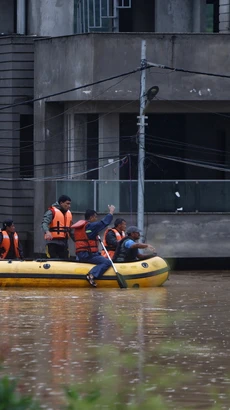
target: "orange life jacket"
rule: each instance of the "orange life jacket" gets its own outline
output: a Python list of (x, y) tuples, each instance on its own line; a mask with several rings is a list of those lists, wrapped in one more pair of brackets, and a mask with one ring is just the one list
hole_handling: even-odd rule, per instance
[[(115, 253), (116, 248), (112, 247), (112, 246), (107, 244), (106, 237), (108, 232), (111, 230), (115, 233), (117, 241), (118, 242), (125, 237), (125, 233), (122, 231), (121, 235), (117, 230), (116, 228), (109, 228), (105, 231), (104, 236), (104, 238), (103, 243), (108, 252), (110, 257), (113, 258), (113, 257)], [(107, 255), (105, 251), (103, 249), (101, 252), (101, 255), (107, 258)]]
[(74, 231), (74, 235), (76, 248), (76, 253), (86, 251), (92, 253), (98, 252), (98, 244), (97, 240), (90, 240), (87, 235), (86, 230), (86, 228), (89, 223), (89, 222), (84, 220), (80, 220), (71, 227)]
[(53, 238), (69, 238), (70, 226), (71, 228), (72, 220), (72, 214), (69, 210), (65, 213), (63, 214), (60, 210), (55, 207), (50, 207), (49, 210), (51, 210), (53, 214), (53, 219), (49, 226), (49, 230), (51, 233)]
[[(2, 242), (0, 246), (4, 248), (5, 248), (5, 252), (1, 254), (1, 259), (5, 259), (7, 255), (10, 248), (10, 238), (6, 231), (1, 231), (2, 233), (3, 238)], [(15, 257), (18, 258), (20, 257), (19, 251), (18, 250), (19, 242), (17, 233), (15, 232), (13, 236), (14, 240), (14, 243)]]

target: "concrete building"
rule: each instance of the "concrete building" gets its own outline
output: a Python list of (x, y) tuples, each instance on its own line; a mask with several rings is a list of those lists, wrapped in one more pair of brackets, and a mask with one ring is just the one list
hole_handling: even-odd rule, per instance
[[(184, 73), (152, 67), (146, 71), (146, 91), (155, 84), (160, 88), (157, 97), (148, 107), (146, 131), (145, 190), (145, 235), (148, 242), (153, 242), (161, 255), (165, 257), (210, 257), (210, 249), (215, 248), (215, 257), (228, 256), (228, 235), (230, 182), (228, 172), (230, 127), (229, 78), (192, 73), (197, 72), (228, 75), (230, 16), (230, 2), (219, 0), (145, 0), (118, 0), (101, 2), (80, 0), (0, 1), (5, 13), (0, 15), (0, 27), (1, 97), (0, 117), (1, 125), (0, 153), (3, 167), (0, 175), (1, 219), (12, 215), (25, 242), (34, 241), (33, 251), (40, 256), (45, 250), (40, 224), (45, 209), (63, 192), (72, 196), (74, 216), (76, 221), (87, 206), (93, 207), (103, 214), (109, 202), (115, 202), (118, 211), (126, 217), (128, 223), (136, 223), (137, 198), (138, 140), (137, 118), (139, 114), (140, 72), (102, 82), (98, 81), (133, 71), (140, 66), (142, 39), (147, 41), (147, 61), (189, 71)], [(34, 110), (30, 101), (34, 97)]]

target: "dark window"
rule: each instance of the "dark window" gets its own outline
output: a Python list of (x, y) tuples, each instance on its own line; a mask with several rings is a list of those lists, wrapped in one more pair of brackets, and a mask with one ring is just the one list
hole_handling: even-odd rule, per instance
[(219, 0), (206, 0), (206, 31), (209, 32), (219, 32)]
[(119, 8), (119, 32), (155, 32), (155, 0), (132, 0), (132, 4), (131, 8)]
[(34, 170), (33, 147), (33, 115), (21, 115), (20, 118), (20, 176), (29, 178), (34, 176)]

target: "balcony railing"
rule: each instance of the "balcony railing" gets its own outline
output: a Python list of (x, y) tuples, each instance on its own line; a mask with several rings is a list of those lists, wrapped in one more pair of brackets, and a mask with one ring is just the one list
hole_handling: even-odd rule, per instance
[[(230, 180), (165, 180), (161, 181), (157, 180), (149, 180), (145, 182), (145, 193), (144, 198), (145, 208), (145, 212), (230, 212)], [(88, 208), (97, 210), (97, 212), (107, 212), (107, 205), (113, 203), (116, 207), (117, 212), (123, 213), (132, 212), (137, 212), (137, 180), (130, 181), (126, 180), (114, 181), (88, 180), (80, 181), (66, 180), (56, 182), (56, 191), (57, 197), (64, 193), (70, 196), (72, 200), (71, 210), (77, 212), (83, 212)]]

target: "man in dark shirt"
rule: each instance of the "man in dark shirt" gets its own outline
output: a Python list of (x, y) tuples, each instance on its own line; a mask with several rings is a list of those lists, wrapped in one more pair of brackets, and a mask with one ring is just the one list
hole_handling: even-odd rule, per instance
[(85, 221), (82, 220), (71, 226), (75, 231), (76, 250), (77, 260), (84, 263), (87, 262), (95, 265), (89, 272), (86, 276), (86, 278), (91, 285), (95, 287), (97, 286), (94, 280), (98, 278), (104, 274), (108, 270), (111, 265), (111, 261), (103, 257), (100, 253), (98, 249), (97, 236), (101, 230), (102, 230), (112, 222), (114, 212), (115, 208), (113, 205), (108, 205), (109, 212), (102, 220), (98, 221), (97, 218), (98, 218), (96, 210), (87, 209), (85, 213)]
[(18, 234), (16, 233), (14, 223), (12, 219), (6, 219), (3, 223), (2, 229), (0, 232), (0, 259), (24, 259), (22, 246), (21, 245), (19, 241)]

